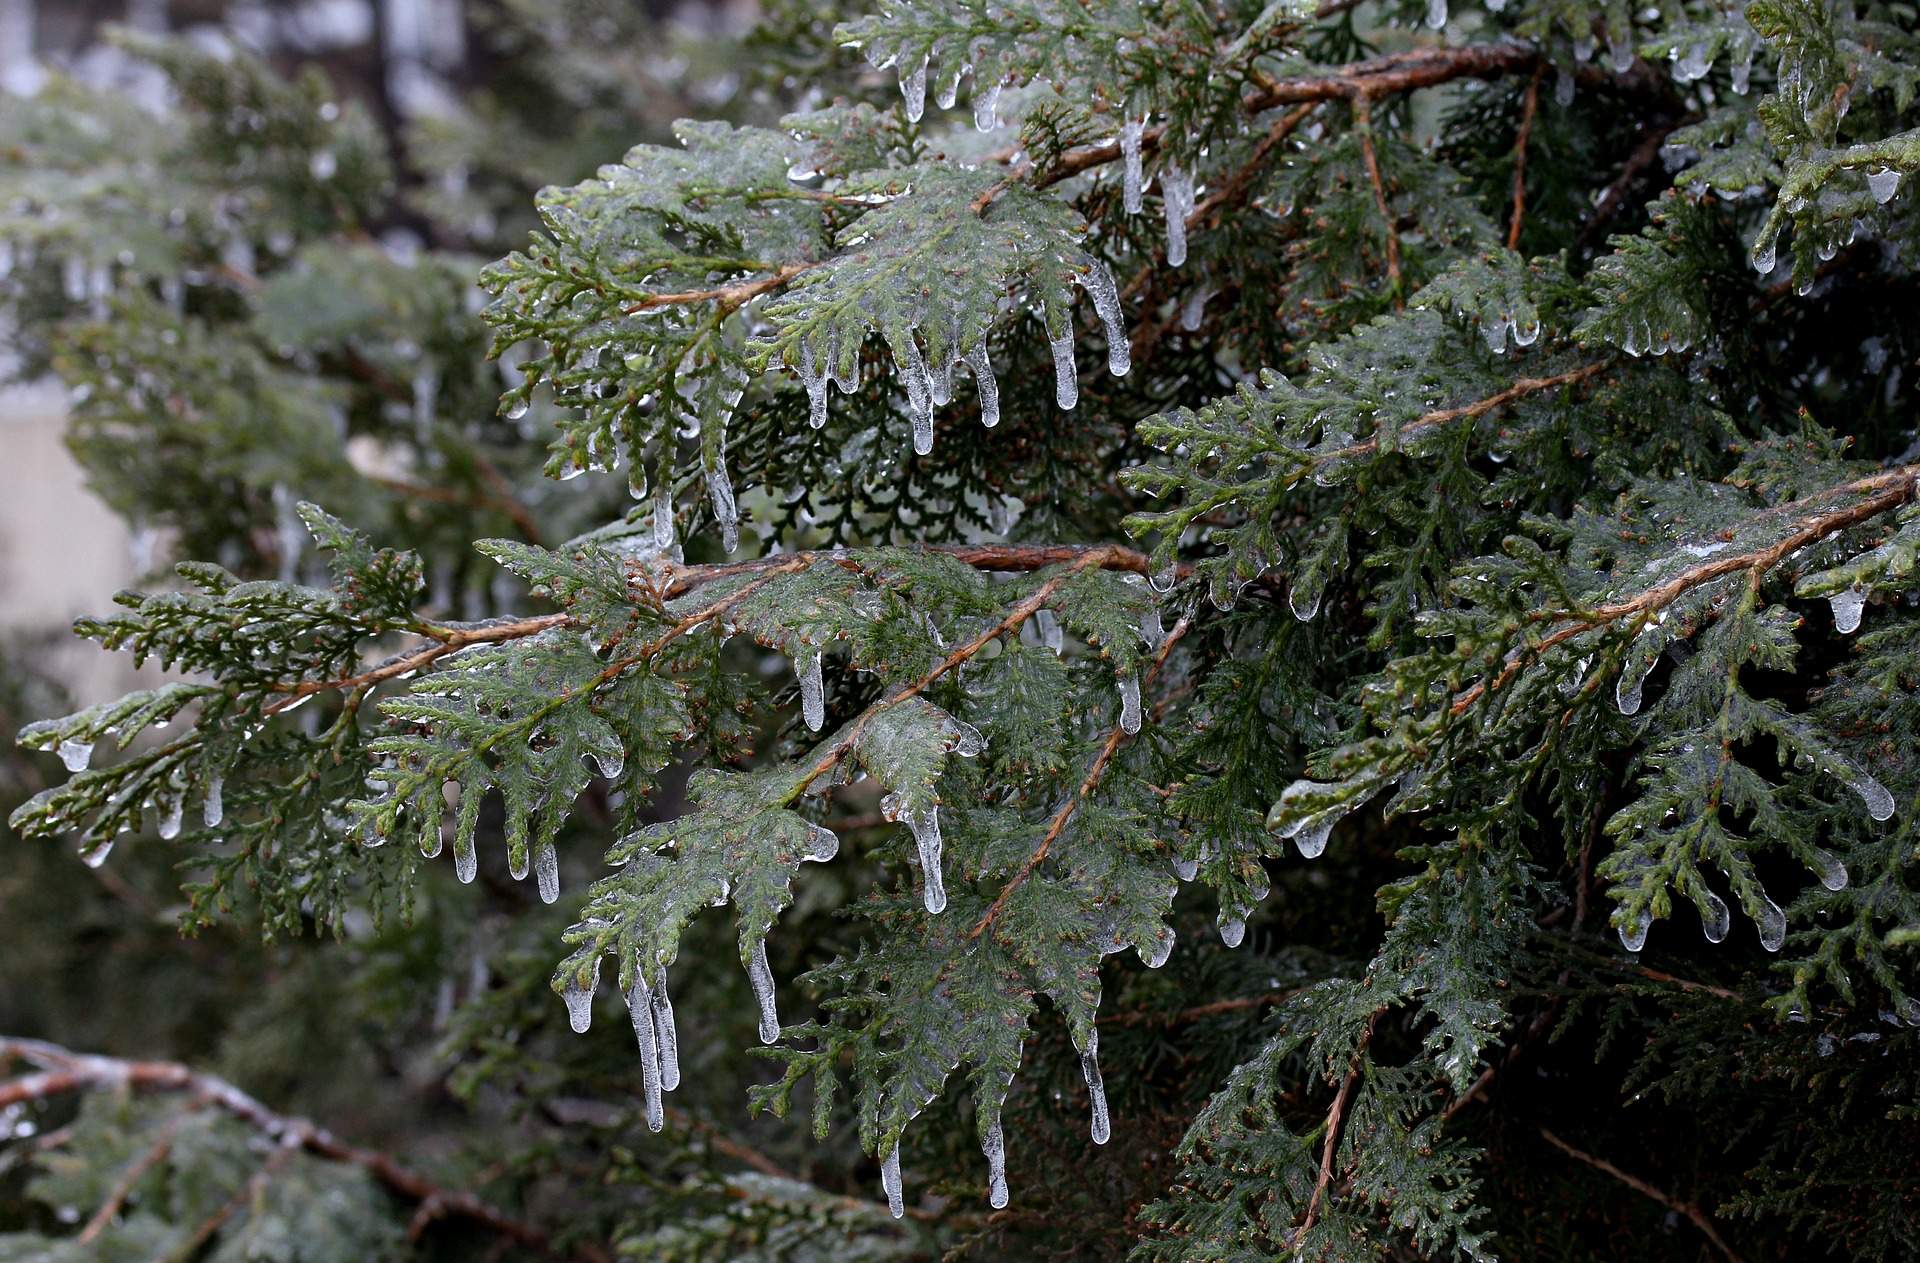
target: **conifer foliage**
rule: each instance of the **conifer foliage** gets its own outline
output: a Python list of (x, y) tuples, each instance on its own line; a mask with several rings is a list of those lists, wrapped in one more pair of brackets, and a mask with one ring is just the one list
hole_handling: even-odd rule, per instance
[[(1920, 1247), (1912, 1160), (1919, 1061), (1919, 574), (1920, 17), (1904, 2), (1370, 4), (851, 0), (774, 10), (752, 43), (770, 86), (731, 122), (693, 120), (538, 198), (524, 239), (448, 238), (405, 260), (366, 242), (395, 194), (366, 120), (251, 63), (147, 44), (182, 96), (166, 121), (61, 86), (0, 118), (0, 282), (31, 371), (50, 366), (75, 388), (74, 447), (110, 501), (199, 555), (79, 634), (179, 671), (178, 681), (23, 729), (72, 773), (12, 813), (22, 845), (58, 839), (97, 865), (120, 845), (167, 847), (185, 874), (186, 923), (357, 935), (460, 920), (471, 881), (528, 925), (506, 993), (476, 997), (442, 1051), (566, 1095), (571, 1053), (499, 1051), (561, 1004), (578, 1033), (622, 1003), (639, 1046), (615, 1081), (651, 1132), (712, 1128), (672, 1104), (697, 1067), (758, 1070), (749, 1101), (700, 1105), (702, 1118), (805, 1112), (829, 1163), (712, 1186), (608, 1183), (585, 1222), (635, 1257), (1130, 1257), (1141, 1260), (1909, 1256)], [(413, 1249), (373, 1205), (416, 1193), (302, 1139), (296, 1169), (379, 1252)], [(0, 1236), (0, 1258), (77, 1258), (106, 1232), (157, 1240), (160, 1201), (138, 1214)], [(747, 1057), (686, 996), (744, 1012), (765, 1048)], [(184, 1125), (90, 1108), (76, 1126), (96, 1132)]]

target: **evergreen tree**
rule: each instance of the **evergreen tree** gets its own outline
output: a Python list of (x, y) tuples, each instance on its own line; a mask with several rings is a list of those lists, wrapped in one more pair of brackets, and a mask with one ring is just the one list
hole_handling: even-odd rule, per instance
[[(382, 1020), (493, 1129), (465, 1133), (466, 1161), (363, 1149), (188, 1067), (0, 1044), (41, 1071), (0, 1084), (20, 1159), (0, 1259), (465, 1257), (476, 1241), (597, 1258), (1905, 1258), (1919, 1250), (1920, 977), (1916, 423), (1920, 18), (1910, 3), (1420, 4), (852, 0), (775, 8), (748, 43), (758, 76), (726, 120), (689, 121), (515, 210), (504, 152), (563, 167), (562, 131), (586, 147), (632, 104), (601, 33), (519, 62), (522, 103), (417, 137), (399, 189), (378, 131), (316, 79), (145, 41), (182, 100), (163, 120), (62, 83), (0, 115), (0, 237), (25, 371), (54, 370), (74, 389), (73, 446), (103, 497), (195, 559), (79, 633), (180, 673), (166, 684), (21, 730), (71, 772), (12, 812), (19, 847), (59, 839), (94, 866), (149, 852), (178, 867), (189, 930), (341, 939), (296, 959), (356, 986), (353, 1020)], [(419, 218), (441, 226), (411, 255), (372, 235)], [(626, 1010), (638, 1051), (592, 1025)], [(451, 192), (430, 164), (491, 173)]]

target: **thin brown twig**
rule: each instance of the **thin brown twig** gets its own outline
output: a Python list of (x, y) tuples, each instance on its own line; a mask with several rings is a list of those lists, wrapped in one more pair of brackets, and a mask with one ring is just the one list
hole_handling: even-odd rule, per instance
[(1395, 310), (1404, 309), (1405, 296), (1402, 290), (1401, 252), (1397, 223), (1390, 205), (1375, 149), (1371, 116), (1371, 97), (1361, 94), (1352, 98), (1356, 133), (1359, 140), (1364, 167), (1371, 185), (1385, 234), (1387, 276)]
[(783, 265), (764, 277), (702, 290), (650, 294), (625, 307), (624, 314), (632, 314), (667, 306), (690, 305), (711, 301), (716, 302), (723, 311), (735, 310), (755, 298), (783, 287), (796, 276), (821, 266), (817, 260)]
[(219, 1207), (200, 1223), (188, 1238), (165, 1256), (167, 1263), (184, 1263), (194, 1257), (241, 1210), (260, 1198), (273, 1178), (302, 1147), (298, 1138), (290, 1135), (281, 1142), (254, 1173)]
[[(351, 1145), (307, 1120), (279, 1114), (229, 1082), (176, 1062), (142, 1061), (79, 1053), (46, 1042), (0, 1036), (0, 1064), (20, 1058), (49, 1068), (0, 1082), (0, 1109), (28, 1101), (90, 1090), (130, 1090), (188, 1092), (271, 1138), (296, 1141), (299, 1149), (329, 1160), (359, 1167), (396, 1195), (414, 1203), (434, 1199), (451, 1216), (464, 1219), (537, 1252), (548, 1252), (548, 1238), (541, 1229), (506, 1215), (470, 1193), (443, 1188), (382, 1152)], [(588, 1263), (604, 1263), (606, 1256), (595, 1248), (581, 1247), (577, 1254)]]
[(1517, 251), (1523, 227), (1525, 211), (1525, 182), (1529, 139), (1536, 117), (1540, 86), (1545, 67), (1543, 63), (1536, 66), (1524, 94), (1522, 111), (1514, 148), (1514, 171), (1512, 185), (1512, 212), (1506, 243), (1507, 249)]
[(1104, 1015), (1096, 1019), (1098, 1023), (1126, 1027), (1148, 1025), (1173, 1027), (1228, 1013), (1250, 1010), (1280, 1004), (1303, 993), (1306, 986), (1273, 990), (1259, 995), (1220, 1000), (1171, 1012), (1142, 1009)]
[(115, 1215), (119, 1213), (142, 1178), (167, 1157), (179, 1130), (190, 1114), (182, 1113), (169, 1121), (149, 1148), (127, 1167), (96, 1211), (89, 1219), (75, 1239), (77, 1245), (90, 1245), (111, 1223)]
[[(1426, 412), (1398, 427), (1396, 434), (1403, 437), (1435, 427), (1463, 420), (1475, 420), (1518, 400), (1541, 392), (1578, 384), (1596, 376), (1610, 366), (1611, 361), (1601, 360), (1564, 372), (1543, 377), (1522, 377), (1502, 391), (1469, 403)], [(1336, 462), (1374, 454), (1379, 448), (1378, 436), (1337, 448), (1313, 454), (1316, 463)]]
[(1331, 1183), (1337, 1147), (1346, 1110), (1359, 1079), (1364, 1057), (1380, 1015), (1377, 1010), (1369, 1018), (1357, 1043), (1350, 1065), (1327, 1115), (1318, 1176), (1301, 1224), (1293, 1236), (1295, 1241), (1301, 1240), (1317, 1221), (1320, 1207)]
[(1730, 1263), (1742, 1263), (1741, 1258), (1720, 1235), (1710, 1218), (1696, 1204), (1673, 1196), (1603, 1159), (1576, 1148), (1543, 1126), (1539, 1132), (1551, 1145), (1577, 1160), (1606, 1174), (1668, 1209), (1684, 1216), (1697, 1227)]
[(1503, 688), (1529, 663), (1556, 645), (1599, 626), (1659, 610), (1692, 589), (1722, 576), (1745, 571), (1755, 582), (1788, 555), (1807, 545), (1911, 501), (1915, 496), (1915, 481), (1920, 465), (1899, 466), (1819, 492), (1771, 509), (1768, 514), (1785, 513), (1838, 495), (1857, 494), (1867, 498), (1841, 509), (1809, 515), (1772, 545), (1740, 553), (1719, 555), (1684, 570), (1664, 582), (1635, 595), (1587, 610), (1542, 612), (1540, 621), (1564, 624), (1505, 665), (1499, 673), (1468, 688), (1452, 705), (1452, 714), (1461, 715), (1485, 695)]
[[(1130, 736), (1123, 724), (1116, 723), (1094, 759), (1076, 792), (1056, 812), (1038, 845), (1011, 877), (968, 933), (969, 939), (976, 939), (992, 925), (1013, 895), (1045, 859), (1078, 807), (1092, 796), (1119, 747)], [(1152, 684), (1176, 645), (1191, 625), (1191, 615), (1183, 615), (1168, 633), (1140, 683), (1143, 690)]]

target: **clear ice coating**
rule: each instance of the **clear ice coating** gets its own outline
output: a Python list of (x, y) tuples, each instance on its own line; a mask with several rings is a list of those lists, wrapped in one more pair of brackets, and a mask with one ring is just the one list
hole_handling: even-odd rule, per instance
[(1876, 821), (1882, 822), (1891, 818), (1895, 810), (1894, 800), (1890, 792), (1872, 776), (1863, 772), (1848, 780), (1848, 785), (1862, 800), (1870, 816)]
[(1057, 406), (1063, 410), (1072, 410), (1078, 402), (1077, 372), (1074, 361), (1073, 335), (1070, 323), (1060, 336), (1049, 340), (1055, 370), (1056, 398)]
[(1883, 167), (1868, 172), (1866, 177), (1870, 191), (1877, 203), (1886, 204), (1896, 195), (1901, 178), (1901, 173), (1898, 169)]
[(652, 1012), (659, 1058), (660, 1084), (663, 1091), (676, 1090), (680, 1083), (680, 1069), (677, 1045), (677, 1028), (670, 998), (668, 994), (666, 972), (662, 969), (658, 985), (652, 993)]
[(1080, 1054), (1080, 1063), (1089, 1093), (1091, 1118), (1090, 1136), (1094, 1144), (1105, 1144), (1109, 1140), (1111, 1131), (1110, 1118), (1102, 1075), (1097, 1061), (1098, 1043), (1098, 1030), (1091, 1030), (1088, 1035), (1086, 1045)]
[(543, 903), (551, 904), (557, 901), (560, 891), (558, 862), (556, 848), (552, 840), (537, 842), (533, 851), (533, 864), (539, 897)]
[(676, 537), (674, 496), (670, 478), (663, 476), (655, 488), (651, 519), (653, 541), (656, 551), (665, 554), (673, 549)]
[(897, 1140), (882, 1162), (881, 1179), (890, 1214), (896, 1219), (904, 1217), (904, 1206), (900, 1160)]
[(584, 979), (576, 977), (569, 982), (561, 994), (568, 1013), (570, 1029), (576, 1033), (585, 1033), (590, 1029), (593, 1003), (599, 962), (596, 958), (594, 965), (594, 974)]
[(1643, 910), (1637, 917), (1630, 921), (1622, 921), (1618, 927), (1619, 938), (1625, 950), (1631, 953), (1637, 953), (1643, 950), (1653, 919), (1650, 910)]
[(1140, 683), (1137, 676), (1119, 676), (1117, 682), (1121, 703), (1120, 725), (1123, 731), (1130, 735), (1138, 733), (1141, 725), (1141, 708)]
[(997, 1118), (982, 1136), (982, 1150), (988, 1164), (989, 1204), (996, 1209), (1003, 1208), (1008, 1204), (1009, 1195), (1006, 1177), (1004, 1132), (1001, 1121)]
[(979, 399), (983, 428), (994, 428), (1000, 421), (999, 395), (985, 340), (982, 339), (962, 357), (973, 374)]
[(750, 982), (760, 1009), (758, 1034), (762, 1044), (772, 1044), (779, 1038), (780, 1028), (776, 1005), (774, 981), (766, 956), (764, 936), (751, 947), (746, 962)]
[(942, 840), (938, 820), (938, 808), (936, 804), (920, 812), (907, 812), (906, 819), (915, 840), (924, 877), (923, 901), (927, 911), (933, 914), (942, 912), (947, 904), (942, 868)]
[(803, 719), (810, 731), (819, 732), (825, 723), (824, 688), (822, 674), (822, 652), (816, 647), (803, 647), (794, 660), (794, 669), (799, 682)]
[(1836, 632), (1849, 635), (1859, 629), (1865, 604), (1865, 592), (1858, 584), (1846, 590), (1833, 594), (1829, 599)]
[(664, 1125), (659, 1040), (653, 1016), (651, 991), (636, 963), (633, 982), (626, 994), (626, 1001), (642, 1064), (642, 1082), (646, 1122), (650, 1131), (660, 1132)]
[(997, 104), (1001, 91), (1001, 86), (998, 82), (981, 86), (976, 78), (976, 84), (973, 96), (974, 125), (978, 131), (985, 132), (994, 130), (997, 125)]
[(224, 803), (223, 799), (224, 777), (219, 774), (212, 774), (207, 779), (203, 804), (203, 822), (207, 828), (216, 828), (224, 821)]
[(899, 82), (909, 122), (919, 122), (924, 112), (927, 82), (928, 59), (924, 55), (912, 70), (907, 70), (903, 64)]
[(1783, 946), (1786, 938), (1787, 924), (1784, 912), (1762, 892), (1759, 896), (1762, 907), (1756, 921), (1760, 941), (1763, 948), (1769, 952), (1778, 952)]
[(1429, 28), (1437, 30), (1443, 28), (1447, 23), (1449, 15), (1449, 6), (1447, 0), (1429, 0), (1426, 16), (1426, 23)]
[(809, 423), (812, 429), (822, 429), (827, 418), (828, 388), (828, 373), (825, 366), (816, 366), (812, 348), (803, 342), (801, 348), (800, 378), (809, 398)]
[(1123, 206), (1127, 214), (1139, 214), (1143, 205), (1144, 178), (1142, 155), (1142, 141), (1145, 123), (1144, 119), (1129, 118), (1123, 121), (1118, 143), (1123, 163)]
[(716, 521), (721, 530), (723, 551), (730, 554), (739, 547), (738, 508), (723, 454), (715, 460), (706, 477), (710, 500)]
[(1717, 944), (1724, 940), (1730, 929), (1731, 918), (1729, 908), (1719, 896), (1709, 891), (1705, 893), (1700, 910), (1703, 934), (1708, 942)]
[(1192, 177), (1171, 161), (1163, 167), (1160, 178), (1167, 242), (1166, 259), (1169, 266), (1178, 267), (1183, 266), (1187, 255), (1187, 220), (1194, 208), (1194, 190)]
[(1813, 866), (1821, 883), (1827, 890), (1836, 892), (1847, 888), (1849, 877), (1845, 866), (1840, 858), (1830, 851), (1817, 847), (1810, 857)]
[(1078, 279), (1089, 294), (1104, 328), (1107, 343), (1109, 372), (1115, 376), (1125, 376), (1131, 369), (1131, 348), (1124, 322), (1118, 291), (1110, 269), (1104, 261), (1096, 260)]
[(75, 739), (66, 739), (61, 742), (58, 748), (58, 753), (68, 773), (84, 771), (89, 765), (94, 746), (94, 742)]

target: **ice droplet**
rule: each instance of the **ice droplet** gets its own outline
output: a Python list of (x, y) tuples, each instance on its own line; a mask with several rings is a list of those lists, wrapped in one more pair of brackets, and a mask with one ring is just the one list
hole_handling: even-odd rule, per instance
[(94, 742), (75, 739), (62, 740), (58, 748), (58, 754), (68, 772), (79, 772), (88, 768), (94, 746)]
[(1865, 603), (1865, 592), (1858, 584), (1845, 591), (1833, 594), (1829, 599), (1836, 632), (1844, 635), (1854, 633), (1860, 626)]
[(1709, 891), (1704, 896), (1700, 910), (1703, 934), (1708, 942), (1717, 944), (1724, 940), (1730, 929), (1731, 917), (1727, 904), (1716, 894)]
[(1085, 1049), (1080, 1054), (1080, 1063), (1089, 1093), (1091, 1118), (1090, 1136), (1094, 1144), (1106, 1144), (1110, 1138), (1110, 1118), (1103, 1080), (1097, 1059), (1098, 1039), (1097, 1029), (1089, 1032)]
[(1118, 143), (1123, 162), (1123, 208), (1128, 215), (1137, 214), (1142, 210), (1144, 182), (1142, 155), (1142, 141), (1145, 119), (1129, 118), (1123, 121)]
[(1189, 858), (1177, 858), (1172, 861), (1173, 870), (1178, 879), (1183, 882), (1191, 882), (1195, 880), (1198, 870), (1198, 860)]
[(937, 915), (945, 909), (947, 902), (942, 870), (942, 840), (938, 820), (938, 808), (935, 804), (920, 812), (908, 812), (906, 818), (916, 843), (924, 879), (923, 901), (927, 911)]
[(220, 826), (224, 818), (224, 808), (223, 795), (224, 779), (222, 775), (216, 774), (208, 776), (203, 804), (203, 821), (206, 827), (213, 828)]
[(1003, 1208), (1008, 1204), (1009, 1196), (1006, 1175), (1004, 1130), (1001, 1121), (997, 1118), (982, 1136), (982, 1150), (988, 1164), (989, 1202), (996, 1209)]
[(561, 995), (567, 1009), (571, 1031), (584, 1034), (590, 1029), (594, 996), (599, 963), (597, 958), (594, 964), (594, 974), (584, 979), (577, 977), (570, 980)]
[(650, 1131), (660, 1132), (664, 1125), (664, 1115), (658, 1037), (653, 1017), (651, 992), (636, 962), (633, 981), (625, 997), (642, 1064), (642, 1082), (646, 1123)]
[(558, 863), (555, 844), (549, 840), (537, 842), (533, 852), (533, 862), (539, 898), (543, 903), (550, 904), (557, 902), (560, 891)]
[(671, 552), (674, 547), (676, 534), (674, 497), (670, 478), (663, 476), (655, 488), (651, 525), (655, 550), (663, 554)]
[(973, 374), (979, 399), (983, 427), (991, 429), (998, 425), (1000, 418), (999, 395), (985, 340), (983, 339), (963, 355), (963, 359)]
[(1117, 682), (1121, 703), (1120, 728), (1129, 735), (1137, 734), (1141, 725), (1141, 710), (1140, 683), (1137, 676), (1128, 675), (1118, 677)]
[(899, 81), (907, 117), (910, 122), (919, 122), (923, 115), (926, 95), (928, 58), (924, 55), (910, 72), (903, 67)]
[(1064, 647), (1064, 632), (1056, 614), (1050, 609), (1042, 608), (1035, 611), (1032, 621), (1037, 635), (1043, 647), (1056, 655), (1060, 654)]
[(1742, 55), (1732, 60), (1730, 64), (1731, 88), (1738, 95), (1746, 95), (1749, 90), (1754, 49), (1750, 44)]
[(455, 835), (454, 855), (456, 876), (460, 883), (469, 884), (473, 882), (477, 873), (477, 858), (472, 838)]
[(1683, 83), (1693, 82), (1705, 77), (1710, 68), (1710, 62), (1707, 45), (1702, 41), (1693, 43), (1683, 55), (1677, 58), (1674, 69), (1674, 78)]
[(1310, 622), (1317, 616), (1323, 599), (1326, 577), (1325, 570), (1310, 570), (1296, 573), (1289, 590), (1289, 607), (1295, 618), (1302, 622)]
[(1060, 337), (1048, 339), (1054, 363), (1057, 406), (1063, 410), (1070, 410), (1075, 407), (1078, 397), (1077, 372), (1074, 359), (1073, 334), (1070, 323)]
[(1871, 194), (1878, 204), (1886, 204), (1896, 195), (1901, 179), (1901, 173), (1898, 169), (1884, 167), (1867, 172), (1867, 180)]
[(673, 1091), (679, 1086), (681, 1077), (677, 1045), (677, 1026), (668, 990), (666, 973), (663, 967), (657, 988), (652, 992), (652, 1012), (660, 1070), (660, 1085), (663, 1091)]
[(1787, 929), (1785, 913), (1762, 892), (1759, 896), (1762, 908), (1756, 922), (1761, 945), (1767, 952), (1778, 952), (1784, 945)]
[(1652, 922), (1651, 911), (1643, 910), (1637, 917), (1630, 921), (1623, 921), (1618, 926), (1618, 934), (1623, 947), (1630, 953), (1639, 953), (1644, 947)]
[(803, 719), (810, 731), (819, 732), (824, 725), (825, 717), (824, 690), (822, 674), (822, 652), (816, 647), (805, 647), (794, 658), (795, 673), (798, 678), (802, 705)]
[(830, 829), (817, 824), (810, 824), (810, 830), (804, 852), (804, 859), (816, 862), (824, 862), (832, 860), (838, 853), (840, 842), (838, 836)]
[(1659, 650), (1664, 642), (1664, 634), (1656, 627), (1650, 627), (1640, 633), (1630, 647), (1616, 684), (1616, 704), (1622, 716), (1632, 716), (1640, 710), (1645, 679), (1657, 661)]
[(176, 795), (166, 801), (157, 827), (158, 835), (163, 840), (175, 839), (181, 831), (184, 807), (184, 797)]
[(1205, 307), (1211, 296), (1211, 288), (1202, 286), (1195, 289), (1188, 294), (1182, 304), (1179, 320), (1180, 326), (1185, 332), (1193, 332), (1199, 329), (1204, 319)]
[(1219, 922), (1219, 931), (1222, 942), (1229, 949), (1238, 948), (1244, 940), (1246, 929), (1246, 922), (1242, 917), (1233, 916)]
[(985, 132), (994, 130), (997, 125), (997, 104), (1001, 91), (1001, 85), (997, 82), (981, 86), (977, 80), (973, 96), (973, 107), (974, 125), (978, 131)]
[(1870, 775), (1862, 773), (1856, 778), (1848, 781), (1848, 785), (1862, 800), (1869, 814), (1875, 821), (1883, 822), (1891, 818), (1895, 811), (1895, 803), (1891, 794), (1883, 785)]
[(828, 375), (825, 366), (816, 366), (811, 346), (803, 342), (801, 349), (800, 377), (809, 399), (809, 425), (816, 430), (823, 428), (827, 418)]
[(750, 982), (760, 1009), (758, 1034), (762, 1044), (772, 1044), (779, 1038), (780, 1024), (777, 1013), (774, 979), (767, 961), (765, 943), (763, 938), (751, 946), (746, 962)]
[(1103, 324), (1107, 344), (1109, 372), (1114, 376), (1125, 376), (1131, 368), (1131, 349), (1124, 322), (1118, 291), (1110, 269), (1104, 261), (1095, 260), (1086, 272), (1077, 278), (1087, 291)]
[(1300, 855), (1306, 859), (1315, 859), (1324, 853), (1333, 827), (1340, 813), (1336, 811), (1331, 811), (1308, 819), (1291, 837)]
[(1625, 36), (1617, 36), (1609, 31), (1608, 48), (1611, 69), (1617, 74), (1624, 74), (1631, 68), (1635, 58), (1634, 46), (1630, 38)]
[(1830, 851), (1817, 847), (1811, 855), (1812, 864), (1822, 884), (1827, 890), (1835, 892), (1845, 889), (1848, 885), (1849, 877), (1846, 867), (1839, 857)]
[(1426, 16), (1426, 23), (1429, 28), (1437, 30), (1443, 28), (1447, 23), (1449, 12), (1448, 0), (1429, 0)]
[(1142, 961), (1149, 969), (1157, 969), (1162, 967), (1170, 957), (1176, 938), (1175, 932), (1170, 928), (1163, 926), (1154, 939), (1150, 950), (1141, 953)]
[(902, 1177), (898, 1144), (897, 1140), (882, 1162), (881, 1179), (890, 1215), (896, 1219), (904, 1217)]
[(739, 547), (738, 514), (737, 504), (723, 455), (716, 458), (706, 477), (710, 500), (716, 521), (721, 530), (723, 551), (730, 555)]
[(1187, 219), (1194, 209), (1194, 189), (1192, 177), (1177, 165), (1169, 161), (1163, 168), (1160, 176), (1167, 243), (1166, 260), (1170, 267), (1183, 267), (1187, 256)]
[(937, 87), (935, 95), (936, 104), (943, 110), (952, 109), (957, 99), (960, 82), (968, 68), (963, 64), (953, 71), (950, 77)]
[(91, 868), (98, 868), (105, 864), (114, 847), (114, 841), (109, 839), (82, 853), (81, 857), (84, 864)]
[(1778, 240), (1777, 235), (1768, 239), (1764, 245), (1756, 243), (1751, 254), (1751, 263), (1757, 273), (1763, 276), (1771, 274), (1775, 270), (1777, 259), (1777, 244)]

